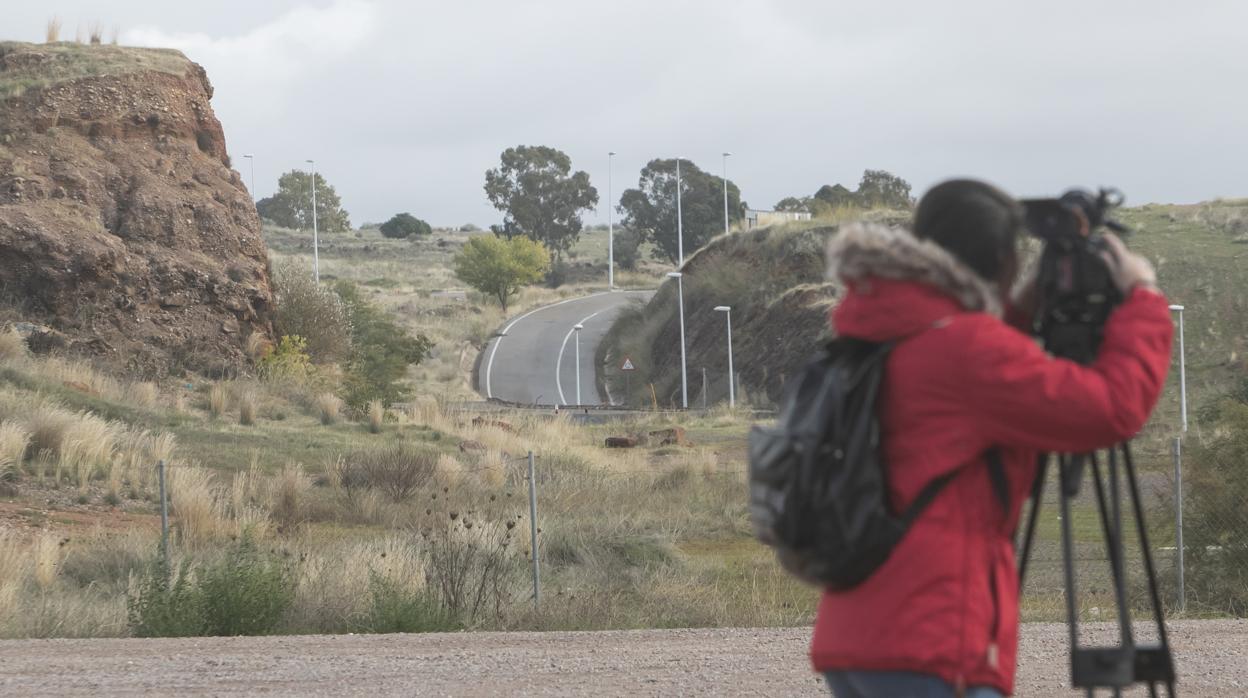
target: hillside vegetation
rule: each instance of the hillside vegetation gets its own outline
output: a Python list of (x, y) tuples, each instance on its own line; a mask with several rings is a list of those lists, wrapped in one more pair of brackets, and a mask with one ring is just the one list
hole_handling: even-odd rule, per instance
[[(827, 335), (825, 316), (835, 302), (836, 288), (825, 280), (824, 246), (838, 225), (817, 221), (730, 234), (715, 239), (686, 262), (684, 281), (691, 405), (700, 404), (702, 367), (708, 374), (707, 400), (711, 405), (727, 399), (727, 354), (724, 317), (712, 309), (719, 305), (733, 306), (735, 366), (745, 395), (756, 404), (766, 405), (778, 398), (784, 378), (800, 366)], [(1121, 220), (1135, 231), (1128, 243), (1155, 262), (1161, 285), (1173, 303), (1185, 303), (1188, 393), (1190, 411), (1216, 398), (1248, 372), (1248, 201), (1238, 200), (1185, 206), (1151, 205), (1119, 211)], [(608, 379), (613, 395), (623, 396), (626, 380), (612, 369), (625, 354), (640, 368), (631, 381), (630, 405), (651, 403), (650, 383), (661, 406), (680, 404), (679, 337), (675, 283), (668, 280), (648, 305), (621, 316), (599, 356), (609, 369)], [(1160, 467), (1166, 456), (1165, 438), (1174, 434), (1179, 418), (1177, 357), (1161, 402), (1155, 412), (1144, 445), (1145, 454)], [(883, 222), (904, 224), (909, 215), (903, 212), (872, 214)]]
[(88, 45), (75, 42), (60, 42), (40, 45), (32, 49), (30, 45), (17, 42), (0, 42), (0, 61), (20, 47), (25, 57), (6, 61), (5, 71), (0, 71), (0, 99), (19, 95), (26, 91), (81, 78), (157, 71), (181, 76), (187, 73), (191, 64), (181, 52), (173, 49), (141, 48), (104, 45)]

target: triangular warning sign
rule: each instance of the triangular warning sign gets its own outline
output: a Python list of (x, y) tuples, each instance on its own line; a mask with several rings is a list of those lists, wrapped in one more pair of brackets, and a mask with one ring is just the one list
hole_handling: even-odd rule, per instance
[(636, 367), (635, 366), (629, 357), (625, 357), (623, 362), (621, 366), (621, 371), (635, 371)]

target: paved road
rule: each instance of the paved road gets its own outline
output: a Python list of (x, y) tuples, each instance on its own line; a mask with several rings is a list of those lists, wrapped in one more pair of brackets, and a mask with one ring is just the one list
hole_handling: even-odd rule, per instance
[[(653, 291), (617, 291), (568, 300), (528, 312), (509, 322), (485, 348), (479, 375), (478, 391), (484, 396), (525, 404), (560, 405), (602, 405), (596, 386), (595, 352), (601, 340), (621, 310), (632, 302), (648, 300)], [(579, 323), (585, 327), (580, 333), (580, 380), (581, 400), (577, 402), (576, 337), (573, 327)]]
[[(0, 641), (0, 696), (101, 696), (262, 694), (268, 696), (501, 696), (648, 696), (703, 695), (814, 696), (827, 695), (805, 660), (809, 628), (767, 629), (729, 628), (725, 629), (534, 633), (530, 632), (403, 635), (161, 639), (27, 640)], [(1248, 696), (1248, 620), (1174, 621), (1170, 625), (1183, 696)], [(1068, 664), (1064, 624), (1023, 624), (1017, 696), (1079, 696), (1066, 688)], [(1088, 628), (1091, 635), (1104, 635), (1104, 624)]]

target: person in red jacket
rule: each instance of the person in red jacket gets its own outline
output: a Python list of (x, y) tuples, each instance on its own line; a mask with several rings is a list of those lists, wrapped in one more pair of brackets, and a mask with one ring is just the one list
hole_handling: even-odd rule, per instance
[[(830, 317), (836, 335), (897, 343), (886, 364), (880, 398), (882, 449), (894, 511), (904, 511), (926, 484), (945, 473), (958, 473), (919, 517), (880, 568), (853, 590), (822, 593), (809, 656), (837, 697), (998, 696), (1013, 693), (1018, 635), (1018, 580), (1012, 536), (1033, 482), (1038, 452), (1086, 452), (1129, 439), (1141, 429), (1160, 394), (1168, 368), (1173, 330), (1166, 299), (1157, 289), (1152, 265), (1108, 234), (1107, 264), (1125, 299), (1109, 316), (1096, 360), (1088, 366), (1049, 356), (1022, 328), (1030, 321), (1020, 311), (1005, 312), (1018, 268), (1017, 244), (1024, 231), (1022, 205), (990, 185), (959, 179), (935, 186), (919, 201), (911, 231), (860, 223), (845, 228), (829, 242), (829, 275), (845, 284), (846, 292)], [(984, 453), (993, 448), (999, 452), (1008, 480), (1008, 507), (995, 497)]]

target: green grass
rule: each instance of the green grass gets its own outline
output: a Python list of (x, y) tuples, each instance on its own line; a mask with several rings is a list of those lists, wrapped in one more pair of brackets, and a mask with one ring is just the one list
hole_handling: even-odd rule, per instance
[[(15, 42), (0, 42), (0, 54), (25, 53), (32, 57), (0, 74), (0, 99), (17, 96), (28, 90), (38, 89), (56, 83), (74, 80), (79, 78), (153, 71), (184, 75), (190, 67), (190, 62), (181, 52), (171, 49), (136, 48), (107, 45), (94, 45), (65, 42), (38, 45)], [(36, 53), (45, 58), (36, 59)]]

